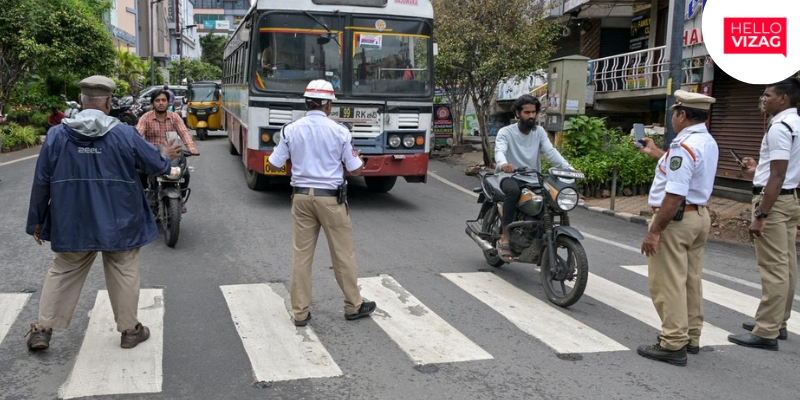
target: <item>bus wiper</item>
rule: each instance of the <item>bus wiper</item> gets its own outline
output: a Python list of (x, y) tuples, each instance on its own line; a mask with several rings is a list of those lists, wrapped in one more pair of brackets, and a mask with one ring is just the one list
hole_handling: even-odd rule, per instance
[[(335, 35), (334, 35), (329, 27), (319, 19), (315, 16), (307, 11), (303, 11), (303, 13), (311, 18), (318, 24), (324, 28), (328, 33), (329, 34), (325, 37), (319, 39), (327, 39), (326, 43), (331, 39), (332, 39), (336, 42), (340, 49), (342, 47)], [(323, 43), (318, 43), (321, 44), (325, 44)]]

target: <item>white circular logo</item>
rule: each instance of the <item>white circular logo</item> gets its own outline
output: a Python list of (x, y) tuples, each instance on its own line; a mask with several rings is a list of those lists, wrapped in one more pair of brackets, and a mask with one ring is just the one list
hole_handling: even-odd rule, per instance
[(800, 69), (800, 30), (798, 26), (800, 19), (796, 13), (790, 12), (797, 4), (797, 0), (763, 0), (756, 3), (749, 0), (713, 0), (706, 3), (702, 16), (702, 31), (707, 51), (717, 65), (730, 76), (740, 81), (752, 84), (768, 84), (778, 82), (797, 73)]

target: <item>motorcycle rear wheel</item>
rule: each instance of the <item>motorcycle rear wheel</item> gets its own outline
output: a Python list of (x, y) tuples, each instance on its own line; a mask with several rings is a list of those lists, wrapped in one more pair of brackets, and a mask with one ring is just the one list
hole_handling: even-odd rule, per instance
[[(556, 258), (560, 268), (553, 270), (550, 266), (549, 257), (546, 247), (542, 259), (542, 263), (540, 271), (540, 276), (544, 290), (550, 302), (561, 307), (568, 307), (576, 303), (584, 293), (588, 277), (588, 260), (585, 250), (580, 242), (574, 238), (561, 235), (554, 242)], [(566, 258), (562, 255), (566, 250)], [(558, 254), (560, 249), (562, 253)]]
[(180, 199), (172, 198), (165, 199), (166, 213), (161, 222), (164, 232), (164, 239), (168, 247), (173, 247), (178, 243), (181, 215), (181, 203)]
[[(500, 219), (495, 205), (492, 205), (483, 217), (482, 226), (482, 231), (494, 234), (500, 234)], [(491, 239), (490, 243), (495, 249), (483, 252), (486, 262), (493, 267), (498, 268), (505, 264), (505, 262), (499, 255), (497, 249), (497, 240)]]

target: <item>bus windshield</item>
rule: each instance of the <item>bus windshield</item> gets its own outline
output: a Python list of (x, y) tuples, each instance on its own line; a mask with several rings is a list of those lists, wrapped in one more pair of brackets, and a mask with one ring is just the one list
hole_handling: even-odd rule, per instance
[(271, 13), (263, 16), (260, 20), (257, 38), (253, 81), (257, 89), (267, 91), (302, 93), (310, 80), (323, 79), (331, 82), (336, 92), (341, 92), (341, 77), (343, 72), (342, 42), (342, 22), (340, 18), (315, 14), (316, 19), (304, 14), (285, 14)]
[(353, 59), (353, 95), (378, 94), (412, 96), (427, 96), (431, 93), (429, 54), (431, 26), (423, 21), (415, 21), (383, 19), (379, 20), (363, 18), (354, 18), (354, 25), (352, 29)]

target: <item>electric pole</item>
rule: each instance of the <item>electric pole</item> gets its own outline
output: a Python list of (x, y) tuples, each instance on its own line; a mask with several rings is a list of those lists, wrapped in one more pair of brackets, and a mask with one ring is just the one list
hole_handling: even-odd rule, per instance
[(667, 150), (671, 142), (677, 135), (672, 125), (671, 118), (672, 113), (670, 109), (675, 103), (674, 91), (681, 88), (683, 77), (683, 45), (684, 23), (684, 15), (686, 8), (685, 0), (671, 0), (671, 4), (669, 8), (671, 15), (671, 28), (668, 39), (669, 63), (669, 82), (667, 87), (666, 116), (665, 131), (663, 149)]

